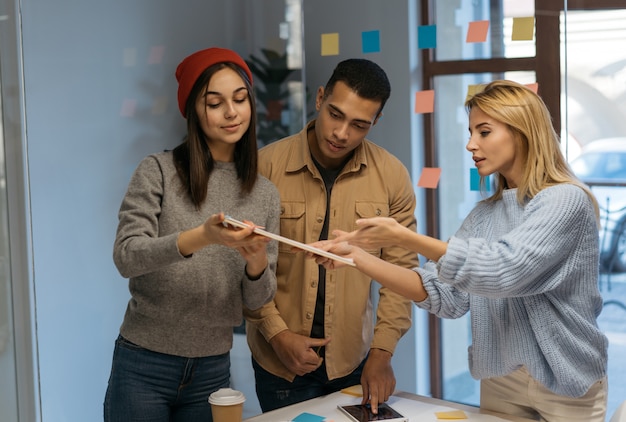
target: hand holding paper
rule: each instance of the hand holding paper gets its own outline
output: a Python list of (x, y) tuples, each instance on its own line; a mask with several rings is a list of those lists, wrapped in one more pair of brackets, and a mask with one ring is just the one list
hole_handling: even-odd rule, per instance
[[(264, 230), (259, 226), (255, 226), (253, 232), (260, 235), (285, 243), (302, 250), (308, 252), (313, 255), (323, 257), (343, 263), (345, 265), (355, 266), (354, 262), (351, 259), (339, 256), (324, 250), (275, 234)], [(235, 227), (247, 228), (251, 227), (250, 223), (244, 223), (229, 216), (225, 216), (224, 223)]]

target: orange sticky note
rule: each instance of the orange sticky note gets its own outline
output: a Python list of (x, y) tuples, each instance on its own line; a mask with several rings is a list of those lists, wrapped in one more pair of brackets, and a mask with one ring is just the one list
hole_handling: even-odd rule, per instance
[(469, 23), (466, 39), (466, 43), (472, 43), (485, 42), (487, 38), (489, 23), (488, 19), (481, 21), (474, 21)]
[(532, 40), (534, 33), (534, 17), (519, 17), (513, 18), (512, 35), (512, 41), (517, 41)]
[(439, 419), (446, 420), (453, 420), (468, 419), (466, 414), (463, 411), (459, 410), (455, 410), (453, 411), (435, 412), (435, 416)]
[(418, 182), (418, 186), (426, 188), (433, 188), (431, 189), (437, 188), (439, 180), (441, 173), (441, 168), (423, 168), (421, 175)]
[(434, 90), (426, 90), (424, 91), (420, 91), (416, 92), (415, 99), (415, 113), (419, 114), (422, 113), (429, 113), (433, 112), (434, 108)]
[(339, 33), (327, 33), (321, 35), (321, 55), (324, 56), (339, 55)]

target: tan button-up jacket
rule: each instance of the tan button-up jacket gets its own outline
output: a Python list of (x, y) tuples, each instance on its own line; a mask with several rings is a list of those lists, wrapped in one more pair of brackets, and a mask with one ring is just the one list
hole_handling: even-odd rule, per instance
[[(375, 322), (374, 313), (375, 292), (369, 278), (353, 268), (345, 267), (335, 270), (328, 270), (326, 279), (325, 318), (324, 333), (333, 340), (326, 346), (325, 361), (329, 379), (340, 378), (352, 372), (365, 357), (371, 347), (393, 352), (400, 337), (411, 327), (411, 302), (385, 288), (380, 288)], [(356, 230), (355, 219), (388, 215), (412, 230), (416, 230), (414, 190), (407, 170), (397, 158), (368, 140), (364, 140), (336, 179), (330, 198), (329, 234), (336, 229), (347, 231)], [(248, 342), (254, 359), (269, 372), (289, 380), (295, 377), (279, 360), (268, 341), (279, 332), (287, 329), (309, 337), (312, 327), (318, 283), (318, 267), (314, 260), (306, 258), (303, 252), (292, 252), (289, 245), (280, 243), (277, 270), (277, 291), (274, 301), (255, 311), (246, 310)], [(307, 130), (314, 125), (312, 121), (299, 133), (264, 147), (259, 154), (259, 171), (277, 186), (281, 195), (280, 235), (309, 244), (319, 240), (326, 211), (326, 194), (324, 182), (311, 157), (307, 141)], [(369, 252), (390, 262), (409, 268), (418, 266), (417, 254), (401, 248), (393, 247)]]

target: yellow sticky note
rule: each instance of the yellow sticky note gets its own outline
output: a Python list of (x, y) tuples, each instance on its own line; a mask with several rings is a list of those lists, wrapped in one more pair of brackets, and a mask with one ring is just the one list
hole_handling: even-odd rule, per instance
[(321, 35), (321, 55), (324, 56), (339, 55), (339, 33), (327, 33)]
[(437, 418), (437, 419), (448, 420), (454, 420), (467, 419), (467, 416), (463, 411), (459, 410), (455, 410), (453, 411), (434, 412)]
[(161, 96), (163, 97), (158, 97), (154, 99), (151, 112), (154, 115), (162, 115), (166, 112), (168, 103), (168, 97), (166, 96)]
[(512, 41), (532, 40), (534, 33), (534, 17), (519, 17), (513, 18), (512, 35)]
[(468, 85), (466, 97), (465, 101), (469, 100), (472, 97), (476, 94), (484, 90), (485, 85), (483, 84), (472, 84)]
[(341, 390), (341, 394), (342, 393), (358, 397), (362, 397), (363, 393), (362, 386), (360, 385), (353, 385), (355, 386), (348, 387)]

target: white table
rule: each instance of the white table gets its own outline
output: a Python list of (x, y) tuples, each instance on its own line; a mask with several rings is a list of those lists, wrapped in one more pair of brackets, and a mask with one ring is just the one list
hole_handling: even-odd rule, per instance
[[(441, 422), (442, 420), (436, 418), (435, 412), (458, 410), (463, 410), (468, 418), (458, 422), (496, 422), (509, 421), (526, 422), (531, 420), (528, 419), (493, 413), (474, 407), (403, 392), (397, 392), (386, 402), (408, 418), (410, 422)], [(302, 413), (308, 413), (325, 417), (327, 422), (346, 422), (350, 420), (337, 409), (338, 404), (359, 404), (362, 398), (338, 392), (332, 394), (302, 402), (246, 419), (245, 422), (287, 422), (291, 421)]]

